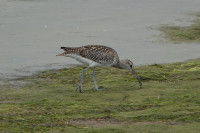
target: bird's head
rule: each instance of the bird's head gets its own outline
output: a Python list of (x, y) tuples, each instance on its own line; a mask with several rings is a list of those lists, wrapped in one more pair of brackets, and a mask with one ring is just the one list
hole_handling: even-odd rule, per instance
[(136, 77), (138, 81), (140, 86), (142, 86), (142, 83), (140, 77), (135, 71), (133, 67), (134, 67), (133, 62), (129, 61), (131, 60), (126, 59), (124, 60), (120, 60), (120, 68), (125, 69), (131, 71), (132, 74)]
[(124, 60), (120, 60), (120, 62), (121, 66), (120, 64), (121, 69), (131, 70), (129, 69), (132, 68), (133, 68), (133, 62), (129, 61), (131, 60), (125, 59)]

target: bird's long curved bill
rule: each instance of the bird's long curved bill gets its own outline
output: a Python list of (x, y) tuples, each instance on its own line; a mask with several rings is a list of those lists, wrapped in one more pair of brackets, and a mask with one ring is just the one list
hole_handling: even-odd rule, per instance
[(130, 68), (130, 70), (137, 79), (139, 83), (140, 86), (142, 86), (142, 83), (140, 77), (135, 71), (133, 68)]

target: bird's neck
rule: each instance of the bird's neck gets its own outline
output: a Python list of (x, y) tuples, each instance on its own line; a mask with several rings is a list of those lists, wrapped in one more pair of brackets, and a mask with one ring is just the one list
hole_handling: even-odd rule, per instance
[(119, 61), (119, 62), (112, 66), (114, 67), (122, 69), (126, 69), (126, 65), (124, 64), (122, 60)]

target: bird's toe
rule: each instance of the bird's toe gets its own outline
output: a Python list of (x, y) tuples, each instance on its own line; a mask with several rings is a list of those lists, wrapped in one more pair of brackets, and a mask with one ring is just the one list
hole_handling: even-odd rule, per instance
[(103, 89), (94, 88), (96, 89), (93, 90), (98, 91), (103, 91)]
[(82, 90), (82, 86), (79, 84), (76, 90), (79, 90), (81, 94), (82, 93), (85, 91)]

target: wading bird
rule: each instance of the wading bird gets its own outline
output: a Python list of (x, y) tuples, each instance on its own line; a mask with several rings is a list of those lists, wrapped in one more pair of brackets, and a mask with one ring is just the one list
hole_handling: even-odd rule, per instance
[(86, 45), (88, 46), (74, 47), (62, 47), (60, 48), (64, 50), (64, 52), (57, 55), (55, 56), (62, 56), (71, 57), (84, 64), (87, 64), (88, 66), (87, 68), (82, 71), (82, 75), (81, 78), (80, 83), (78, 86), (78, 90), (79, 88), (80, 92), (83, 92), (82, 85), (85, 73), (88, 69), (92, 67), (93, 69), (93, 75), (92, 73), (95, 88), (94, 89), (94, 90), (99, 91), (98, 87), (96, 83), (95, 74), (95, 67), (99, 66), (100, 67), (105, 67), (110, 66), (122, 69), (125, 69), (130, 70), (137, 79), (139, 83), (140, 86), (142, 86), (142, 82), (141, 82), (140, 78), (133, 68), (133, 64), (130, 60), (126, 59), (124, 60), (119, 60), (119, 57), (116, 51), (113, 49), (109, 47), (100, 45)]

